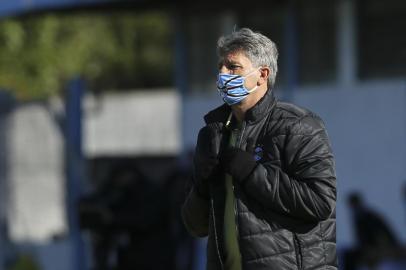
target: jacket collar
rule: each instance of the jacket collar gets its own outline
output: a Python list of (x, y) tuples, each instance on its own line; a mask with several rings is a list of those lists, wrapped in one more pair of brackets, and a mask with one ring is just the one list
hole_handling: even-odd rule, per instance
[[(273, 109), (276, 102), (272, 89), (268, 89), (264, 96), (251, 108), (247, 111), (245, 116), (245, 120), (247, 124), (251, 124), (255, 123), (259, 121), (268, 115)], [(230, 106), (224, 104), (211, 111), (204, 116), (204, 119), (207, 124), (218, 122), (225, 123), (231, 111)]]

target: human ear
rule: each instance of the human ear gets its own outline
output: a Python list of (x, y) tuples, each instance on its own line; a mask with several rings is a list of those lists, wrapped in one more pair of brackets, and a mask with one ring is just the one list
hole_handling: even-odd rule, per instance
[(259, 70), (260, 72), (260, 77), (258, 81), (258, 85), (261, 85), (268, 82), (268, 78), (269, 76), (271, 71), (269, 67), (263, 67)]

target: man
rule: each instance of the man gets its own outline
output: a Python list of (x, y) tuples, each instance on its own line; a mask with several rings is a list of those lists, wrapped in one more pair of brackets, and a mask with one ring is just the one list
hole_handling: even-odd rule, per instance
[(218, 40), (219, 72), (217, 85), (225, 104), (205, 115), (206, 125), (199, 132), (194, 159), (194, 184), (182, 208), (182, 214), (185, 225), (192, 235), (200, 237), (208, 236), (207, 269), (239, 270), (274, 269), (337, 269), (335, 226), (336, 181), (333, 157), (326, 131), (320, 118), (310, 111), (290, 104), (277, 101), (272, 93), (277, 71), (277, 49), (274, 43), (262, 34), (244, 28)]

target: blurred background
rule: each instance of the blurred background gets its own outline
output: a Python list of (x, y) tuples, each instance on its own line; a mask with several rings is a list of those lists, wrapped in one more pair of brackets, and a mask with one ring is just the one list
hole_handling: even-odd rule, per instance
[(205, 269), (205, 239), (198, 240), (188, 237), (180, 219), (180, 206), (184, 197), (184, 187), (190, 175), (190, 162), (198, 131), (203, 124), (203, 115), (222, 103), (215, 88), (217, 71), (216, 42), (219, 35), (231, 33), (235, 28), (249, 27), (270, 37), (278, 46), (280, 52), (276, 94), (281, 99), (310, 108), (324, 118), (335, 153), (338, 180), (337, 235), (340, 269), (405, 269), (406, 213), (406, 2), (402, 0), (317, 0), (295, 1), (270, 0), (265, 2), (221, 1), (214, 4), (208, 1), (118, 0), (2, 0), (0, 7), (0, 270), (20, 270), (161, 269), (192, 270)]

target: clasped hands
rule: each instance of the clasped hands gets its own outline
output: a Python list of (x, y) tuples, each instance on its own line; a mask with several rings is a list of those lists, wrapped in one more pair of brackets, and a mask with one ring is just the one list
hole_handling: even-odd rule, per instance
[(232, 176), (234, 180), (243, 183), (255, 168), (257, 164), (254, 158), (252, 140), (248, 140), (246, 149), (247, 151), (234, 147), (228, 147), (216, 154), (216, 147), (209, 147), (205, 149), (204, 153), (196, 153), (195, 158), (195, 172), (197, 172), (197, 186), (199, 193), (207, 197), (208, 193), (209, 180), (220, 175), (228, 174)]

